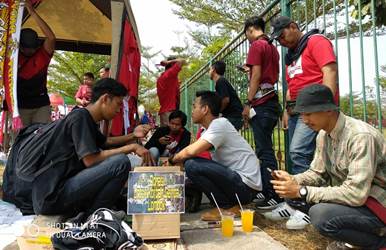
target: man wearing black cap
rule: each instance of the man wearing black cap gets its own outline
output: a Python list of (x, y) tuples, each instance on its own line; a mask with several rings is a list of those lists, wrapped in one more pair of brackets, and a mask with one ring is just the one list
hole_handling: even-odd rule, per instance
[[(313, 83), (323, 84), (330, 88), (335, 96), (335, 103), (338, 103), (337, 72), (336, 58), (333, 49), (332, 43), (316, 29), (314, 29), (305, 34), (301, 32), (297, 24), (284, 15), (273, 20), (271, 24), (273, 28), (272, 39), (276, 39), (281, 45), (288, 48), (288, 52), (285, 56), (286, 72), (286, 78), (288, 85), (288, 89), (286, 95), (286, 104), (282, 119), (283, 125), (283, 129), (288, 129), (289, 141), (290, 141), (289, 154), (292, 162), (291, 173), (294, 174), (302, 173), (308, 169), (313, 158), (315, 149), (315, 140), (318, 133), (306, 126), (301, 118), (293, 109), (298, 93), (305, 87)], [(290, 218), (286, 225), (288, 229), (299, 229), (303, 228), (308, 224), (309, 220), (307, 215), (297, 210), (295, 215), (295, 210), (288, 206), (282, 206), (265, 215), (269, 218), (275, 220)], [(303, 205), (295, 201), (288, 201), (293, 206), (300, 207)]]
[(23, 126), (27, 126), (33, 123), (47, 123), (51, 121), (51, 116), (50, 101), (47, 92), (47, 86), (46, 88), (47, 78), (48, 66), (55, 50), (55, 35), (44, 20), (37, 14), (29, 0), (24, 3), (31, 17), (37, 24), (46, 37), (42, 46), (40, 46), (37, 33), (33, 29), (27, 28), (21, 30), (18, 63), (18, 72), (17, 89), (18, 105)]
[(290, 155), (293, 162), (293, 166), (292, 170), (294, 174), (303, 172), (308, 169), (309, 164), (312, 160), (315, 144), (316, 133), (306, 127), (298, 115), (293, 110), (298, 93), (306, 86), (312, 83), (316, 83), (323, 84), (329, 87), (335, 96), (336, 103), (338, 103), (337, 86), (337, 68), (336, 59), (331, 42), (316, 29), (304, 34), (300, 31), (298, 25), (289, 18), (282, 16), (272, 21), (271, 25), (273, 28), (272, 38), (276, 39), (281, 45), (288, 48), (288, 52), (285, 56), (286, 70), (286, 79), (288, 84), (286, 112), (283, 115), (283, 128), (288, 128), (291, 143), (290, 148)]
[[(249, 49), (246, 64), (249, 69), (249, 87), (247, 97), (247, 102), (244, 108), (243, 115), (244, 119), (249, 122), (253, 130), (256, 153), (261, 162), (261, 169), (263, 184), (263, 192), (257, 196), (259, 200), (256, 205), (258, 209), (272, 209), (278, 206), (283, 200), (275, 194), (270, 182), (271, 176), (267, 169), (268, 168), (275, 170), (277, 169), (277, 162), (273, 148), (272, 141), (272, 134), (279, 118), (280, 108), (278, 97), (275, 91), (274, 87), (278, 80), (279, 72), (279, 54), (276, 47), (270, 43), (267, 35), (265, 35), (265, 22), (262, 17), (252, 16), (245, 21), (244, 26), (244, 32), (251, 45)], [(255, 115), (250, 118), (250, 109), (253, 109)]]
[(350, 249), (350, 244), (366, 249), (380, 249), (386, 247), (386, 238), (384, 237), (386, 225), (386, 141), (382, 134), (370, 125), (364, 122), (344, 115), (335, 104), (331, 90), (323, 84), (313, 84), (304, 88), (299, 94), (296, 101), (295, 111), (300, 113), (305, 124), (313, 130), (319, 132), (316, 142), (316, 153), (309, 170), (301, 174), (291, 175), (284, 171), (274, 171), (273, 176), (276, 180), (272, 182), (277, 193), (281, 196), (287, 198), (301, 198), (310, 204), (314, 204), (309, 211), (311, 222), (321, 234), (337, 240), (330, 244), (327, 249)]

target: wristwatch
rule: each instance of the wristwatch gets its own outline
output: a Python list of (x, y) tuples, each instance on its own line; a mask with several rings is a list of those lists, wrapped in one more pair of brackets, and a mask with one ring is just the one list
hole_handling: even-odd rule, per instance
[(299, 195), (300, 193), (301, 198), (305, 200), (307, 196), (308, 192), (307, 187), (305, 186), (301, 186), (299, 190)]

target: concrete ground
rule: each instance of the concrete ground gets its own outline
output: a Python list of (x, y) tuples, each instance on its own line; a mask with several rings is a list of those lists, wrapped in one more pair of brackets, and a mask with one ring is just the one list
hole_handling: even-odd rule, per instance
[(186, 214), (182, 215), (181, 230), (181, 239), (186, 249), (193, 250), (205, 249), (216, 250), (226, 250), (230, 249), (247, 250), (251, 249), (256, 250), (256, 249), (275, 250), (288, 249), (279, 242), (275, 240), (263, 231), (258, 228), (259, 227), (254, 226), (253, 232), (247, 234), (242, 231), (241, 226), (241, 219), (236, 217), (234, 224), (234, 235), (230, 238), (222, 237), (221, 232), (220, 225), (208, 225), (208, 223), (200, 220), (200, 216), (203, 211), (198, 213)]
[[(223, 237), (221, 234), (221, 229), (219, 224), (209, 224), (200, 220), (201, 213), (206, 211), (205, 209), (197, 213), (187, 214), (183, 214), (181, 218), (181, 239), (176, 240), (156, 241), (147, 242), (147, 245), (142, 249), (147, 250), (157, 249), (184, 250), (188, 249), (191, 250), (229, 250), (233, 249), (244, 250), (253, 250), (257, 249), (274, 250), (288, 249), (279, 242), (275, 240), (259, 228), (254, 226), (253, 232), (247, 234), (242, 231), (240, 218), (235, 219), (234, 233), (233, 237), (229, 238)], [(59, 216), (38, 216), (33, 223), (41, 226), (54, 225), (61, 220)], [(20, 249), (15, 241), (14, 243), (5, 248), (7, 250), (15, 250)]]
[[(221, 233), (221, 224), (207, 224), (209, 223), (199, 220), (202, 213), (210, 209), (209, 200), (204, 196), (200, 211), (196, 213), (182, 214), (181, 217), (181, 238), (177, 240), (151, 241), (146, 241), (147, 244), (144, 246), (142, 250), (157, 250), (161, 249), (166, 250), (207, 250), (229, 250), (233, 249), (242, 250), (254, 250), (258, 249), (271, 250), (277, 250), (288, 249), (281, 244), (281, 243), (274, 239), (262, 230), (256, 226), (254, 226), (253, 232), (247, 234), (242, 231), (240, 218), (235, 218), (234, 227), (234, 235), (230, 238), (223, 237)], [(64, 219), (59, 216), (38, 216), (32, 223), (41, 227), (54, 226)], [(16, 250), (20, 249), (16, 241), (4, 249), (8, 250)], [(254, 225), (258, 225), (257, 221), (261, 218), (258, 216), (254, 216)]]

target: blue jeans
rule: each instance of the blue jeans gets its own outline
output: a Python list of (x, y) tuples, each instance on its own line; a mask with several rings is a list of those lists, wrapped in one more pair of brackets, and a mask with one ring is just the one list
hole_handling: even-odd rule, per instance
[(255, 151), (257, 156), (260, 161), (262, 178), (263, 189), (263, 193), (265, 197), (270, 198), (274, 198), (279, 199), (273, 188), (271, 183), (272, 177), (270, 173), (267, 169), (267, 167), (277, 171), (278, 166), (273, 147), (272, 138), (273, 131), (277, 123), (279, 114), (279, 105), (276, 99), (271, 99), (265, 103), (254, 107), (256, 114), (250, 121), (254, 136), (255, 147)]
[(184, 165), (187, 176), (200, 191), (204, 192), (207, 197), (212, 200), (211, 194), (212, 192), (218, 204), (222, 208), (229, 208), (239, 204), (235, 195), (237, 193), (241, 203), (246, 204), (250, 203), (256, 194), (257, 191), (254, 190), (242, 182), (241, 176), (234, 171), (214, 161), (198, 157), (196, 158), (192, 158), (185, 161)]
[(378, 218), (365, 206), (359, 207), (351, 207), (338, 204), (324, 203), (320, 203), (311, 207), (309, 212), (312, 224), (322, 235), (333, 238), (334, 240), (341, 241), (366, 249), (379, 249), (386, 246), (386, 237), (379, 234), (380, 230), (386, 227), (386, 225)]
[(160, 153), (158, 148), (156, 147), (151, 147), (149, 150), (150, 153), (156, 164), (157, 165), (158, 165), (160, 157)]
[(291, 174), (298, 174), (308, 170), (313, 159), (315, 148), (315, 144), (317, 133), (308, 127), (303, 121), (300, 115), (294, 115), (289, 117), (288, 126), (289, 139), (290, 143), (290, 147), (289, 152), (292, 163)]
[(91, 213), (100, 208), (112, 208), (119, 197), (127, 179), (131, 167), (129, 158), (123, 154), (122, 154), (112, 156), (96, 165), (83, 170), (74, 176), (67, 180), (62, 190), (58, 195), (59, 195), (56, 205), (57, 205), (57, 213), (74, 214), (84, 211), (87, 213)]

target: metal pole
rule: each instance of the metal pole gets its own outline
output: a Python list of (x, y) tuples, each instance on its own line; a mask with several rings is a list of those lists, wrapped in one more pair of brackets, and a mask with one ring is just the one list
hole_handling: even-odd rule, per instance
[[(282, 74), (281, 77), (283, 93), (283, 105), (285, 102), (286, 98), (287, 86), (286, 79), (285, 75), (286, 69), (284, 61), (284, 57), (287, 52), (287, 49), (282, 46), (281, 47)], [(286, 170), (290, 172), (291, 168), (290, 164), (289, 149), (289, 140), (288, 133), (284, 133), (285, 151), (285, 162)], [(290, 5), (288, 0), (281, 0), (281, 14), (284, 16), (290, 16)], [(306, 13), (307, 11), (307, 6), (306, 8)]]
[(380, 88), (379, 75), (378, 54), (377, 45), (376, 28), (376, 24), (375, 5), (375, 1), (371, 0), (372, 23), (373, 36), (374, 50), (375, 73), (376, 77), (375, 81), (376, 85), (376, 92), (377, 104), (378, 124), (378, 128), (382, 133), (382, 120), (383, 120), (382, 116), (381, 105), (382, 105), (380, 95)]
[(363, 37), (362, 22), (362, 18), (361, 9), (362, 9), (361, 5), (361, 1), (358, 1), (359, 22), (360, 44), (360, 48), (361, 64), (361, 72), (362, 88), (363, 108), (363, 120), (367, 122), (367, 110), (366, 93), (365, 76), (364, 67), (364, 63), (363, 44)]
[(353, 104), (352, 80), (351, 61), (351, 53), (350, 38), (349, 23), (348, 4), (348, 0), (344, 0), (345, 9), (346, 23), (347, 48), (348, 56), (348, 67), (349, 81), (349, 85), (350, 103), (350, 116), (353, 116), (353, 107), (354, 102)]

